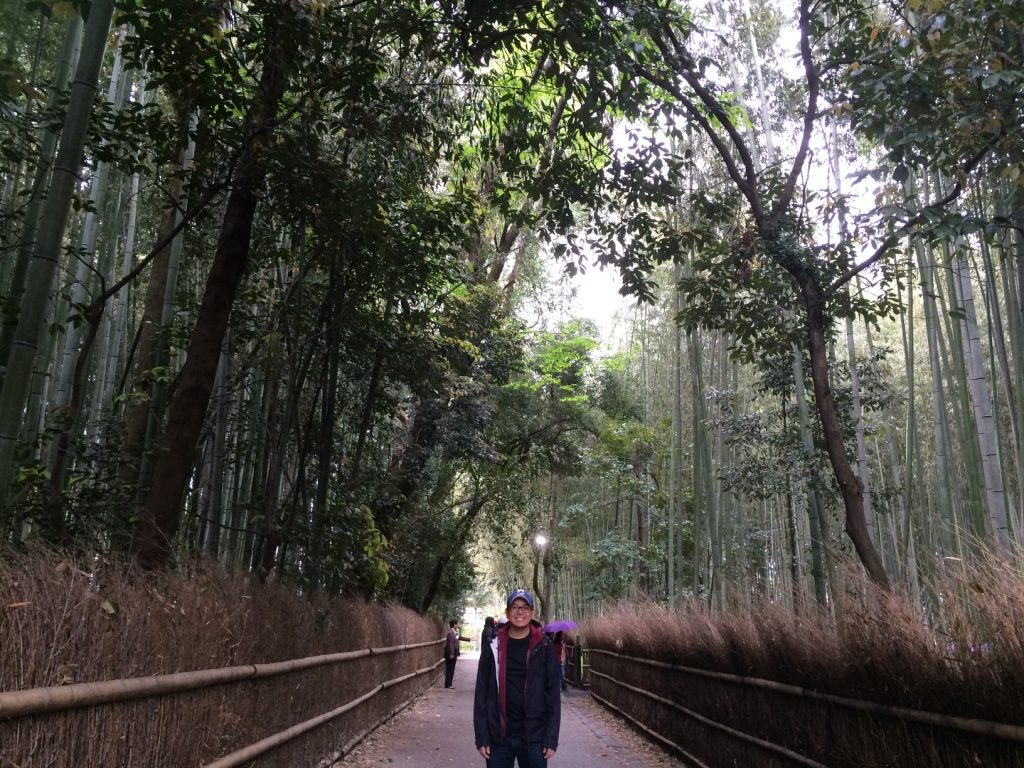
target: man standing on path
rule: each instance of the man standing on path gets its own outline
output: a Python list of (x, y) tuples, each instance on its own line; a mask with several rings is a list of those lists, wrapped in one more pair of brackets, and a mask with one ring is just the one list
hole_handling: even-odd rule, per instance
[(460, 643), (461, 639), (456, 620), (449, 621), (449, 629), (446, 638), (444, 648), (445, 672), (445, 679), (444, 686), (447, 690), (455, 687), (453, 685), (456, 661), (460, 653)]
[(508, 621), (498, 628), (490, 644), (482, 648), (478, 667), (474, 701), (474, 726), (476, 746), (490, 768), (513, 768), (517, 761), (519, 768), (543, 768), (558, 748), (561, 703), (559, 663), (551, 641), (542, 631), (540, 623), (534, 620), (534, 596), (525, 590), (517, 589), (508, 595), (506, 613)]

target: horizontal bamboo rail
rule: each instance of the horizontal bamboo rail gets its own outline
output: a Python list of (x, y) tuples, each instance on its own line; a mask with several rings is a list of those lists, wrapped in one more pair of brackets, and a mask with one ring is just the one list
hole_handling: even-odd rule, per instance
[[(614, 684), (663, 704), (709, 727), (756, 746), (764, 750), (776, 753), (808, 768), (829, 768), (827, 766), (787, 748), (777, 744), (738, 730), (707, 717), (667, 699), (640, 688), (622, 682), (610, 676), (591, 669), (591, 675), (609, 680)], [(659, 736), (660, 740), (669, 744), (679, 751), (688, 756), (683, 748), (667, 739)]]
[(684, 758), (699, 768), (711, 768), (710, 766), (676, 743), (665, 737), (635, 718), (624, 710), (598, 695), (591, 690), (590, 695), (601, 704), (615, 712), (620, 717), (631, 722), (633, 726), (648, 734), (652, 738), (666, 746), (682, 754)]
[[(331, 768), (372, 732), (396, 716), (413, 702), (418, 694), (398, 704), (393, 710), (376, 722), (368, 726), (358, 733), (351, 737), (351, 739), (333, 753), (322, 758), (317, 764), (317, 768)], [(432, 669), (441, 664), (444, 660), (440, 659)]]
[(320, 655), (286, 661), (183, 672), (140, 678), (132, 678), (36, 688), (10, 692), (0, 692), (0, 723), (31, 715), (47, 714), (68, 709), (85, 707), (163, 695), (240, 681), (266, 678), (323, 666), (347, 662), (362, 658), (400, 652), (442, 643), (443, 639), (419, 643)]
[(801, 687), (764, 679), (742, 676), (633, 657), (606, 650), (590, 648), (589, 653), (616, 657), (657, 668), (677, 671), (693, 675), (716, 679), (829, 703), (856, 710), (926, 725), (945, 727), (983, 736), (992, 736), (1016, 742), (1024, 742), (1024, 726), (1015, 725), (881, 704), (869, 701), (848, 698), (822, 693)]
[(387, 689), (423, 674), (429, 673), (437, 668), (443, 660), (440, 660), (433, 665), (419, 669), (413, 672), (385, 682), (359, 697), (343, 705), (310, 719), (297, 724), (205, 765), (203, 768), (232, 768), (243, 765), (301, 735), (315, 729), (348, 712)]

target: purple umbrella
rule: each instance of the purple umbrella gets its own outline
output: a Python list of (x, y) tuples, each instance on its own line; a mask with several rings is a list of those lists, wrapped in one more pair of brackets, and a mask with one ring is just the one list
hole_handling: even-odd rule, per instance
[(577, 626), (576, 622), (568, 620), (561, 620), (559, 621), (554, 621), (547, 624), (543, 627), (543, 631), (547, 633), (555, 633), (561, 631), (568, 631), (576, 628)]

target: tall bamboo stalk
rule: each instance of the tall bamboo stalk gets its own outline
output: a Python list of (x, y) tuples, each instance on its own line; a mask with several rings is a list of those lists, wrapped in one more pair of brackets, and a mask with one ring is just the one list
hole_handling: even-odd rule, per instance
[[(100, 401), (106, 408), (112, 404), (115, 388), (115, 384), (120, 365), (126, 358), (124, 343), (128, 335), (128, 312), (129, 286), (125, 283), (119, 290), (111, 316), (112, 331), (109, 346), (110, 353), (106, 359), (106, 368), (103, 378), (104, 384)], [(132, 270), (137, 226), (139, 187), (140, 182), (139, 173), (134, 173), (131, 178), (129, 186), (127, 219), (122, 254), (121, 268), (118, 277), (119, 281)]]
[(942, 242), (941, 247), (943, 255), (943, 271), (945, 291), (937, 294), (943, 309), (939, 316), (945, 319), (946, 334), (937, 336), (942, 360), (948, 361), (946, 368), (955, 396), (950, 400), (956, 433), (964, 460), (960, 463), (963, 468), (966, 489), (964, 518), (960, 523), (970, 523), (970, 531), (980, 540), (986, 539), (984, 480), (981, 455), (970, 399), (966, 357), (967, 344), (964, 340), (961, 323), (954, 318), (963, 311), (959, 304), (956, 274), (954, 270), (953, 251), (948, 242)]
[[(872, 501), (872, 486), (866, 445), (860, 386), (860, 378), (858, 370), (853, 320), (850, 315), (845, 319), (846, 333), (847, 357), (849, 366), (853, 415), (856, 436), (858, 477), (862, 485), (864, 517), (865, 525), (877, 547), (879, 540)], [(836, 198), (842, 200), (844, 194), (838, 146), (838, 134), (836, 121), (831, 122), (830, 162)], [(841, 242), (848, 238), (845, 212), (845, 204), (840, 204), (838, 216), (838, 232)], [(847, 293), (851, 289), (847, 283)], [(834, 364), (830, 370), (835, 371)]]
[(926, 247), (918, 238), (911, 243), (917, 260), (928, 350), (929, 380), (931, 388), (931, 405), (936, 467), (935, 477), (937, 489), (936, 498), (939, 507), (944, 533), (944, 547), (960, 555), (956, 507), (954, 503), (954, 489), (958, 487), (951, 482), (949, 427), (939, 339), (942, 329), (938, 314), (937, 297), (934, 276), (936, 267), (934, 253), (930, 245)]
[[(45, 193), (60, 134), (56, 128), (48, 128), (43, 133), (36, 165), (13, 266), (9, 268), (10, 258), (4, 258), (3, 272), (4, 278), (0, 286), (7, 286), (7, 301), (4, 306), (3, 324), (0, 328), (0, 387), (7, 370), (11, 346), (17, 322), (40, 219), (46, 197)], [(81, 15), (75, 14), (68, 25), (56, 66), (46, 105), (47, 110), (55, 109), (65, 91), (70, 73), (76, 69), (81, 47), (83, 24)]]
[[(997, 283), (998, 275), (988, 242), (983, 238), (979, 244), (984, 269), (978, 277), (982, 287), (982, 299), (985, 313), (989, 352), (988, 357), (992, 370), (993, 398), (998, 396), (1000, 385), (1005, 405), (1004, 410), (1010, 425), (1010, 437), (1009, 444), (1011, 457), (1007, 457), (1005, 451), (1000, 451), (1001, 471), (1005, 479), (1007, 471), (1012, 471), (1016, 484), (1005, 489), (1008, 523), (1012, 540), (1016, 540), (1020, 532), (1015, 524), (1016, 515), (1010, 514), (1009, 510), (1019, 509), (1021, 493), (1024, 488), (1024, 467), (1021, 463), (1021, 426), (1018, 420), (1019, 410), (1019, 395), (1014, 386), (1011, 370)], [(981, 193), (975, 189), (975, 205), (982, 209)], [(998, 403), (994, 403), (994, 412), (999, 413)], [(1006, 443), (998, 440), (997, 445)], [(998, 429), (999, 419), (995, 420)]]
[(672, 430), (670, 452), (670, 504), (668, 520), (667, 555), (667, 596), (670, 605), (674, 603), (676, 596), (676, 521), (682, 522), (683, 498), (682, 467), (682, 333), (674, 318), (682, 311), (682, 298), (679, 284), (682, 278), (682, 266), (677, 260), (673, 265), (674, 289), (672, 299), (674, 314), (671, 324), (673, 361), (672, 370)]
[[(828, 527), (824, 505), (817, 487), (817, 480), (812, 470), (810, 482), (806, 484), (807, 510), (809, 525), (812, 562), (812, 577), (817, 601), (822, 605), (828, 604), (828, 579), (831, 568), (825, 543), (828, 538)], [(804, 376), (802, 355), (795, 345), (792, 350), (794, 387), (801, 439), (806, 461), (814, 462), (816, 455), (810, 428), (810, 418)]]
[(956, 249), (957, 256), (954, 267), (955, 287), (958, 291), (958, 300), (963, 311), (961, 322), (964, 333), (965, 357), (968, 367), (969, 387), (978, 441), (981, 451), (986, 507), (996, 543), (1008, 551), (1011, 541), (994, 415), (986, 378), (982, 347), (973, 296), (973, 288), (967, 250), (961, 242)]
[(144, 494), (150, 466), (148, 449), (154, 435), (163, 391), (156, 369), (167, 364), (165, 351), (167, 344), (166, 336), (173, 313), (173, 300), (178, 287), (176, 262), (180, 257), (184, 233), (178, 229), (187, 200), (187, 184), (192, 168), (196, 148), (192, 129), (197, 118), (194, 114), (187, 119), (189, 129), (183, 132), (175, 166), (171, 173), (166, 202), (167, 209), (159, 228), (158, 241), (165, 244), (157, 252), (150, 265), (133, 359), (126, 362), (131, 371), (127, 377), (128, 398), (122, 420), (120, 490), (126, 501), (140, 505)]
[[(75, 76), (50, 186), (40, 221), (39, 236), (34, 247), (20, 310), (0, 399), (0, 510), (6, 510), (8, 490), (13, 472), (13, 459), (32, 377), (32, 369), (41, 336), (45, 333), (44, 314), (53, 288), (72, 196), (76, 185), (102, 61), (113, 11), (113, 0), (94, 0), (86, 27), (82, 53)], [(0, 530), (4, 527), (6, 512), (0, 511)]]
[(214, 406), (213, 411), (214, 420), (212, 434), (210, 440), (210, 475), (207, 487), (208, 503), (206, 507), (206, 515), (207, 533), (203, 544), (206, 554), (216, 559), (220, 553), (221, 535), (225, 520), (224, 495), (226, 468), (226, 456), (225, 449), (227, 438), (228, 425), (227, 421), (229, 398), (227, 385), (230, 360), (227, 350), (223, 350), (216, 377), (213, 395)]
[[(61, 491), (72, 437), (80, 421), (82, 402), (71, 403), (74, 373), (84, 368), (78, 358), (86, 332), (96, 334), (100, 330), (92, 325), (101, 318), (86, 318), (89, 324), (69, 322), (64, 333), (64, 340), (54, 372), (57, 384), (50, 393), (50, 412), (58, 415), (53, 422), (57, 433), (50, 444), (47, 461), (53, 503), (57, 503)], [(98, 269), (97, 241), (100, 217), (106, 201), (110, 163), (101, 160), (90, 182), (90, 206), (85, 215), (80, 234), (76, 266), (67, 310), (72, 318), (86, 302), (88, 287), (97, 273), (104, 278), (109, 277)], [(121, 45), (125, 33), (122, 28), (115, 45), (114, 61), (107, 93), (107, 103), (115, 110), (123, 108), (131, 81), (130, 76), (122, 78)]]

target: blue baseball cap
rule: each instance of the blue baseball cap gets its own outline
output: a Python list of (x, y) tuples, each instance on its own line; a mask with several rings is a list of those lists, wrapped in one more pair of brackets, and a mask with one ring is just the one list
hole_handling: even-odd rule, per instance
[(529, 592), (520, 588), (512, 591), (508, 596), (506, 605), (510, 607), (515, 599), (521, 599), (527, 602), (531, 609), (535, 607), (533, 595)]

